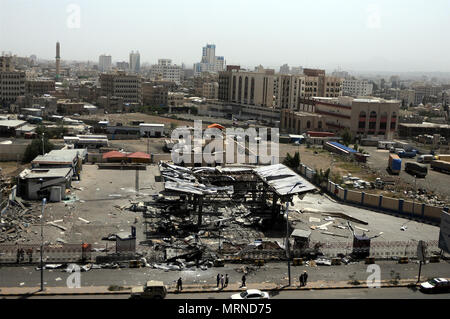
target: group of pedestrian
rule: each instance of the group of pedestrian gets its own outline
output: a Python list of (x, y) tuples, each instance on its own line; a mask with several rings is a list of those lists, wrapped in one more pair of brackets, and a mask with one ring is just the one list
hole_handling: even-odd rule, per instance
[(222, 289), (223, 289), (228, 286), (229, 282), (229, 278), (227, 273), (224, 278), (223, 274), (218, 274), (216, 278), (217, 283), (217, 287), (218, 289), (220, 284), (221, 288)]
[(17, 249), (17, 263), (19, 263), (23, 261), (24, 260), (24, 256), (25, 252), (23, 248), (19, 248), (21, 249)]
[(308, 275), (306, 271), (306, 269), (303, 274), (300, 275), (299, 279), (300, 283), (300, 287), (306, 286), (307, 284)]

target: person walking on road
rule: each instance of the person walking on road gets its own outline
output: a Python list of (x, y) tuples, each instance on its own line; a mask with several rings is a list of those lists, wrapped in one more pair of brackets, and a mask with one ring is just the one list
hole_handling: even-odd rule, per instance
[(180, 277), (177, 282), (177, 289), (178, 291), (182, 291), (182, 278)]
[(217, 283), (217, 289), (219, 286), (220, 280), (220, 276), (222, 275), (218, 274), (217, 275), (216, 279)]
[(228, 274), (226, 274), (225, 279), (225, 287), (227, 287), (229, 283), (229, 279)]
[(304, 286), (304, 274), (301, 274), (299, 277), (300, 287)]
[(305, 269), (303, 276), (304, 278), (303, 282), (304, 280), (304, 286), (308, 285), (307, 284), (308, 275)]
[(224, 287), (224, 277), (222, 274), (220, 279), (221, 285), (221, 289), (225, 288)]
[(244, 287), (246, 287), (246, 276), (245, 273), (242, 277), (242, 283), (241, 288)]

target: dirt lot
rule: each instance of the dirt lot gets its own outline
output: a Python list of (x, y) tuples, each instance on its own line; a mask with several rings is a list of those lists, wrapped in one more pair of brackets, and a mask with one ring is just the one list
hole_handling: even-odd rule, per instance
[[(354, 176), (370, 182), (375, 180), (378, 177), (392, 179), (395, 184), (390, 188), (385, 190), (371, 189), (366, 189), (365, 192), (375, 194), (379, 194), (390, 197), (399, 198), (408, 198), (409, 195), (404, 193), (409, 191), (414, 192), (415, 188), (414, 181), (414, 177), (403, 171), (397, 176), (391, 175), (386, 171), (389, 151), (383, 150), (379, 150), (375, 147), (363, 147), (370, 155), (367, 164), (363, 164), (347, 161), (342, 157), (321, 149), (307, 148), (303, 145), (284, 144), (280, 144), (280, 157), (284, 157), (289, 152), (292, 156), (296, 152), (300, 151), (301, 162), (307, 166), (317, 170), (331, 168), (332, 174), (346, 175), (350, 173)], [(450, 175), (434, 171), (429, 169), (428, 174), (424, 179), (416, 178), (416, 185), (417, 189), (424, 189), (432, 195), (437, 195), (439, 199), (448, 203), (450, 202)], [(404, 162), (411, 161), (416, 161), (415, 157), (414, 159), (402, 159), (404, 168)]]

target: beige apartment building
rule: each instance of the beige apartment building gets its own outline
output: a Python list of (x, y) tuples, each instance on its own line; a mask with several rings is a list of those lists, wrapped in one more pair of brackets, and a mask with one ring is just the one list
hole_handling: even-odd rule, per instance
[(273, 107), (274, 95), (274, 74), (273, 70), (264, 70), (264, 72), (254, 72), (242, 71), (237, 68), (235, 69), (229, 69), (226, 71), (219, 73), (219, 99), (229, 102), (247, 105), (263, 106), (268, 107)]
[(168, 88), (162, 85), (157, 85), (156, 86), (154, 82), (144, 82), (143, 84), (142, 82), (143, 96), (143, 101), (144, 105), (153, 106), (167, 106), (168, 104), (168, 92), (169, 92)]
[[(357, 99), (345, 96), (335, 98), (325, 97), (314, 97), (306, 103), (300, 103), (301, 107), (294, 110), (286, 110), (282, 112), (281, 127), (282, 131), (287, 131), (297, 128), (292, 125), (295, 121), (300, 121), (301, 123), (310, 121), (310, 129), (315, 130), (325, 130), (334, 132), (338, 132), (345, 129), (349, 129), (353, 134), (362, 136), (377, 135), (381, 135), (387, 138), (392, 138), (397, 129), (398, 121), (398, 116), (401, 102), (394, 100), (385, 100), (377, 98), (369, 97), (362, 99)], [(300, 131), (295, 131), (299, 133), (303, 132), (303, 126), (307, 131), (308, 125), (300, 126)], [(311, 114), (322, 116), (314, 120), (310, 118)]]
[(123, 98), (124, 103), (133, 103), (137, 104), (142, 105), (142, 81), (140, 76), (127, 74), (123, 71), (119, 71), (114, 73), (102, 73), (100, 76), (101, 96), (105, 96), (110, 97), (114, 96)]
[(207, 83), (203, 83), (201, 96), (207, 99), (215, 100), (218, 99), (219, 86), (218, 82), (205, 82)]

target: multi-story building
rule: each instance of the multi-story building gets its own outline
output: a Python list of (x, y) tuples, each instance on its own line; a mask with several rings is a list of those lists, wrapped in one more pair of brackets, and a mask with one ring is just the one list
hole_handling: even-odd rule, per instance
[(26, 80), (25, 83), (25, 93), (28, 94), (36, 95), (47, 94), (50, 92), (55, 91), (55, 81), (51, 80), (41, 80), (37, 79), (39, 80)]
[(140, 76), (127, 74), (123, 71), (119, 71), (114, 73), (104, 73), (100, 75), (101, 95), (109, 97), (115, 96), (116, 97), (122, 97), (125, 103), (134, 103), (142, 105), (142, 81)]
[(130, 69), (130, 66), (128, 62), (124, 61), (120, 62), (116, 62), (116, 65), (117, 69), (121, 70), (126, 71)]
[(17, 97), (25, 94), (25, 85), (26, 73), (23, 71), (17, 71), (14, 66), (14, 62), (11, 56), (2, 56), (0, 59), (0, 103), (12, 103), (16, 101)]
[[(281, 125), (282, 130), (290, 132), (300, 127), (299, 134), (304, 129), (326, 130), (337, 132), (348, 128), (353, 134), (362, 136), (373, 135), (381, 135), (387, 138), (392, 138), (397, 129), (398, 121), (397, 122), (400, 106), (400, 101), (392, 100), (384, 100), (370, 97), (363, 99), (356, 99), (352, 97), (342, 96), (337, 98), (315, 97), (312, 98), (312, 103), (301, 104), (303, 108), (291, 110), (283, 110), (282, 114)], [(317, 119), (317, 126), (314, 126), (313, 121), (309, 118), (312, 114), (319, 115), (322, 117)], [(310, 125), (297, 125), (298, 121), (303, 122), (310, 121)], [(304, 112), (307, 106), (309, 112)]]
[(151, 78), (157, 80), (170, 81), (174, 82), (179, 85), (181, 81), (183, 71), (181, 66), (173, 65), (171, 59), (159, 59), (157, 65), (152, 65), (151, 72)]
[(274, 87), (274, 78), (275, 78), (273, 70), (265, 70), (265, 72), (256, 72), (240, 71), (239, 68), (230, 68), (226, 71), (219, 73), (219, 88), (218, 93), (219, 99), (223, 101), (247, 105), (263, 106), (268, 107), (273, 107), (274, 95), (273, 97)]
[(373, 84), (368, 82), (367, 80), (345, 79), (343, 82), (343, 88), (342, 86), (343, 94), (344, 95), (357, 97), (360, 96), (368, 96), (372, 95), (373, 88)]
[(134, 73), (139, 73), (140, 71), (140, 55), (139, 51), (134, 52), (133, 50), (130, 54), (129, 58), (130, 62), (129, 63), (130, 71)]
[(142, 82), (143, 97), (143, 101), (144, 105), (153, 106), (168, 106), (168, 92), (169, 92), (168, 88), (162, 85), (155, 85), (155, 82)]
[(215, 100), (219, 98), (218, 97), (219, 86), (218, 82), (205, 82), (204, 84), (203, 82), (202, 93), (202, 97), (206, 98), (207, 99), (211, 99)]
[(100, 72), (107, 72), (111, 70), (112, 63), (112, 59), (110, 55), (100, 55), (99, 58), (99, 64), (98, 68)]
[(216, 56), (215, 53), (216, 46), (213, 44), (207, 44), (202, 50), (202, 58), (200, 63), (194, 64), (194, 76), (198, 76), (205, 72), (213, 73), (217, 73), (224, 70), (225, 64), (225, 60), (223, 56)]
[(321, 70), (304, 69), (305, 74), (301, 75), (278, 75), (275, 80), (274, 86), (275, 106), (279, 108), (296, 108), (302, 99), (319, 96), (328, 97), (338, 97), (342, 95), (342, 83), (343, 79), (334, 77), (325, 76), (325, 71)]
[(184, 104), (184, 93), (176, 92), (169, 92), (168, 95), (168, 105), (171, 106), (177, 107), (185, 105)]
[(288, 64), (285, 64), (281, 66), (280, 69), (279, 73), (282, 74), (286, 74), (284, 75), (290, 74), (290, 66), (289, 68)]

